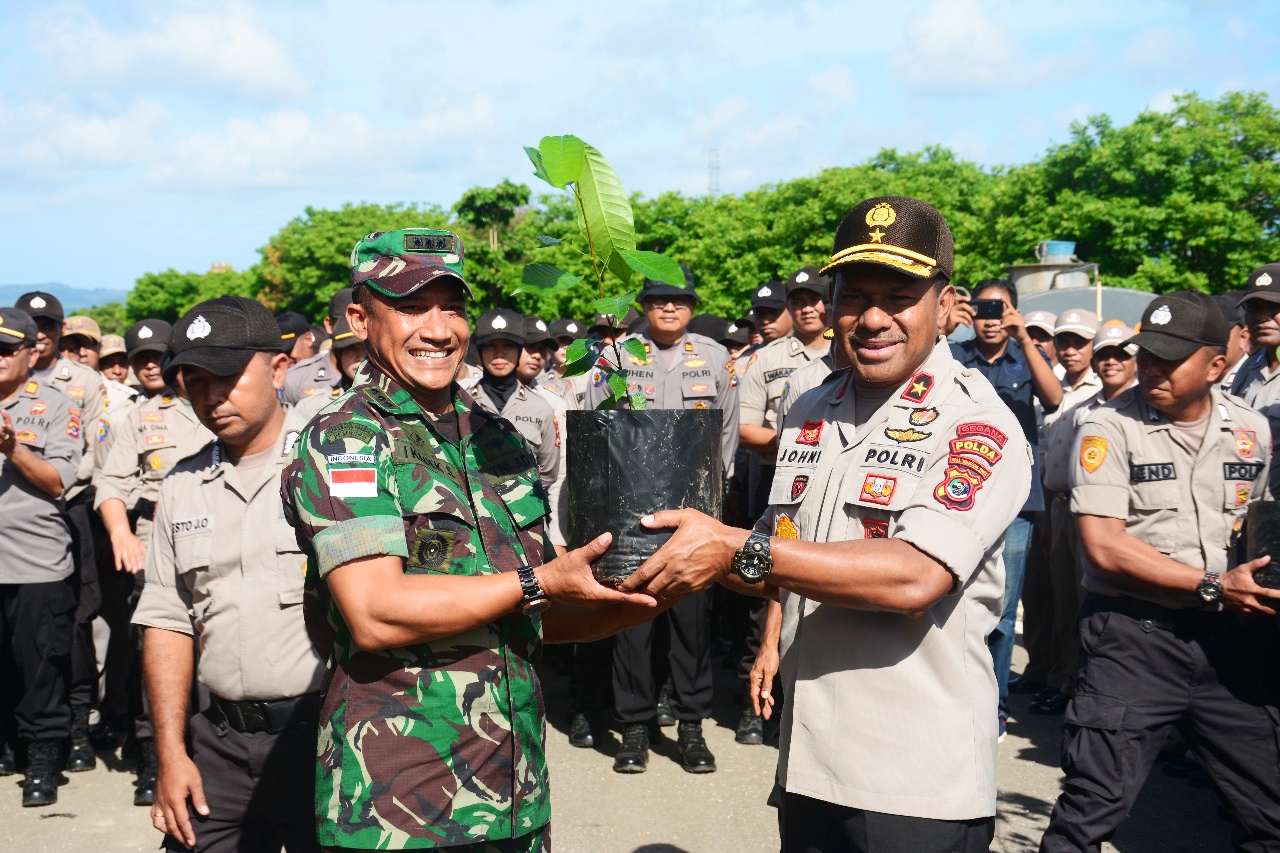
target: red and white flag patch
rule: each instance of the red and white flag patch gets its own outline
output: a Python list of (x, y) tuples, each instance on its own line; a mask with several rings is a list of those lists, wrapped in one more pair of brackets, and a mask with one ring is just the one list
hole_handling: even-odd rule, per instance
[(331, 496), (339, 498), (373, 498), (377, 496), (377, 475), (376, 468), (369, 467), (329, 470), (328, 474)]

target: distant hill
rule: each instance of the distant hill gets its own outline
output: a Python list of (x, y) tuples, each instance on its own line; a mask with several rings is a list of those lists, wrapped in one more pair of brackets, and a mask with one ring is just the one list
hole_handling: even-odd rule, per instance
[(111, 302), (124, 302), (130, 291), (103, 289), (79, 289), (56, 283), (42, 284), (8, 284), (0, 285), (0, 305), (12, 306), (18, 298), (25, 293), (38, 290), (53, 294), (62, 302), (65, 313), (70, 314), (81, 309), (105, 304)]

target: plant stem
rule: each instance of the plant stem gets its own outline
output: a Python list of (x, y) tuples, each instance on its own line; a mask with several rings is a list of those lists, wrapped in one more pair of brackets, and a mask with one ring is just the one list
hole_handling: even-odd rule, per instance
[(585, 209), (580, 196), (578, 185), (573, 183), (573, 193), (578, 206), (588, 243), (593, 270), (597, 278), (598, 286), (598, 298), (604, 299), (603, 276), (599, 268), (594, 251), (594, 243), (591, 236), (589, 223), (585, 214)]

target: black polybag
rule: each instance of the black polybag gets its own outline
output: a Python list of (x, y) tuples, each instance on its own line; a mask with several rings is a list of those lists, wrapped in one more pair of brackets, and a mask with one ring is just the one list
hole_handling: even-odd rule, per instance
[(629, 576), (673, 534), (670, 529), (650, 530), (639, 525), (642, 516), (664, 509), (695, 508), (719, 520), (723, 507), (723, 468), (721, 456), (722, 413), (717, 410), (624, 410), (567, 412), (568, 541), (576, 549), (607, 530), (614, 535), (609, 551), (593, 565), (598, 580), (615, 586)]

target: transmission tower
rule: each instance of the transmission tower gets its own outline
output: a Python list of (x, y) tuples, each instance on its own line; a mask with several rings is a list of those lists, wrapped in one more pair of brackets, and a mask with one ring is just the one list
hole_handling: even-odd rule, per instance
[(718, 195), (720, 191), (720, 173), (719, 148), (710, 148), (708, 154), (708, 194), (713, 197)]

